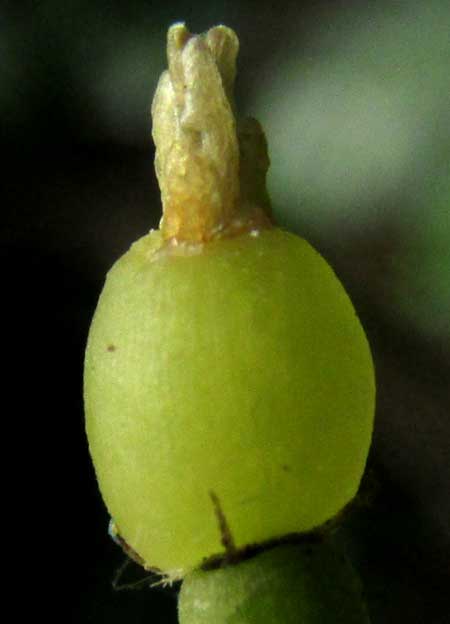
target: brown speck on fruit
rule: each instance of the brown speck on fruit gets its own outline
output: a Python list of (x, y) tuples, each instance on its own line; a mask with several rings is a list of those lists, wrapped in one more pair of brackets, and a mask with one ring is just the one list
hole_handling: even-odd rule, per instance
[(291, 467), (289, 465), (285, 464), (284, 463), (281, 467), (284, 472), (289, 472), (291, 471)]
[(110, 352), (114, 352), (116, 350), (116, 346), (113, 344), (109, 344), (107, 347), (107, 351)]
[(221, 535), (221, 542), (225, 549), (226, 553), (226, 557), (228, 561), (232, 561), (236, 557), (237, 549), (228, 523), (218, 497), (214, 491), (210, 490), (209, 495), (213, 504)]
[(313, 554), (312, 546), (323, 542), (324, 536), (318, 529), (303, 533), (290, 533), (278, 538), (270, 539), (258, 544), (257, 543), (249, 544), (241, 548), (237, 548), (231, 561), (227, 553), (225, 556), (217, 554), (203, 560), (201, 567), (202, 570), (212, 570), (217, 569), (231, 563), (234, 564), (251, 558), (260, 553), (283, 544), (304, 544), (309, 545), (310, 553)]

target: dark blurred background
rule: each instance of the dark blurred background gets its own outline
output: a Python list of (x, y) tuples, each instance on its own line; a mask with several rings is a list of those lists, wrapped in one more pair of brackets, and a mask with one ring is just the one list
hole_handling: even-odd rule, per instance
[(0, 195), (6, 343), (14, 347), (5, 362), (10, 379), (5, 386), (5, 424), (13, 422), (13, 434), (4, 433), (6, 451), (13, 451), (4, 475), (8, 508), (6, 535), (16, 550), (26, 594), (31, 585), (42, 588), (32, 609), (74, 623), (126, 622), (130, 624), (176, 622), (176, 590), (115, 592), (110, 584), (124, 557), (106, 534), (108, 517), (98, 492), (84, 434), (82, 395), (83, 354), (89, 325), (107, 270), (134, 240), (158, 224), (161, 203), (154, 173), (149, 108), (158, 77), (165, 66), (165, 33), (171, 22), (182, 20), (196, 33), (222, 22), (236, 29), (241, 41), (237, 94), (240, 111), (257, 116), (267, 132), (272, 163), (269, 184), (278, 223), (308, 238), (334, 266), (357, 307), (373, 348), (378, 380), (378, 405), (367, 499), (341, 533), (364, 580), (374, 623), (450, 623), (450, 26), (450, 6), (447, 0), (396, 2), (302, 1), (277, 3), (266, 0), (155, 3), (143, 0), (45, 0), (0, 3), (0, 137), (3, 158)]

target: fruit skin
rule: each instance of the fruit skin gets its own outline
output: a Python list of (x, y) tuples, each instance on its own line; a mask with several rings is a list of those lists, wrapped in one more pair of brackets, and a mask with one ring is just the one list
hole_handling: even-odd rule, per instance
[(223, 548), (211, 492), (218, 499), (237, 548), (312, 529), (337, 514), (355, 495), (362, 475), (372, 435), (375, 392), (373, 365), (367, 340), (347, 294), (326, 261), (303, 239), (275, 228), (192, 247), (164, 249), (159, 232), (152, 232), (137, 242), (110, 270), (90, 330), (85, 363), (85, 401), (87, 436), (102, 495), (122, 537), (149, 567), (157, 567), (170, 578), (180, 578)]
[(329, 544), (287, 545), (275, 548), (237, 565), (211, 571), (195, 571), (186, 577), (182, 584), (178, 606), (179, 624), (304, 624), (369, 624), (369, 617), (363, 600), (360, 581), (347, 559)]

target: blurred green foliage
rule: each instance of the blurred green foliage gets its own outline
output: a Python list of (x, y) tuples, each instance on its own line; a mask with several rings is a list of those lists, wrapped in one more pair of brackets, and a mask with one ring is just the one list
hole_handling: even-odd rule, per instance
[(249, 108), (263, 121), (268, 136), (272, 161), (270, 183), (279, 220), (298, 230), (304, 229), (321, 239), (370, 238), (372, 231), (395, 231), (393, 247), (385, 280), (385, 296), (380, 292), (388, 316), (413, 326), (415, 330), (450, 341), (450, 4), (433, 0), (392, 5), (381, 3), (374, 8), (352, 6), (330, 22), (322, 23), (303, 40), (293, 38), (267, 65)]
[(443, 347), (450, 350), (450, 153), (448, 160), (443, 166), (441, 170), (437, 169), (434, 175), (424, 182), (423, 192), (417, 196), (418, 216), (413, 229), (408, 235), (406, 244), (402, 249), (401, 263), (395, 276), (395, 303), (412, 325), (418, 328), (424, 334), (438, 338), (444, 342)]

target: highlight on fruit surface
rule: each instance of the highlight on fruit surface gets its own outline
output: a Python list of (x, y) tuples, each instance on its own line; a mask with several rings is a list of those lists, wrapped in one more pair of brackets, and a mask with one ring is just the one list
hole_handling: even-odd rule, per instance
[[(161, 77), (152, 109), (157, 171), (164, 209), (160, 228), (139, 239), (110, 270), (93, 319), (86, 352), (84, 386), (87, 436), (101, 492), (122, 540), (147, 568), (157, 569), (170, 579), (181, 578), (212, 558), (225, 555), (232, 541), (234, 554), (290, 535), (311, 531), (336, 515), (356, 494), (365, 465), (373, 427), (375, 389), (372, 359), (365, 334), (344, 288), (325, 260), (303, 239), (273, 226), (265, 183), (268, 160), (264, 134), (256, 120), (235, 121), (232, 94), (238, 38), (230, 29), (220, 26), (194, 37), (179, 23), (168, 31), (169, 70)], [(224, 539), (224, 518), (229, 539)]]
[(183, 582), (179, 598), (178, 609), (180, 624), (369, 624), (368, 613), (362, 597), (362, 588), (358, 577), (347, 559), (328, 542), (297, 545), (286, 545), (267, 550), (247, 561), (210, 571), (195, 571), (187, 576)]

